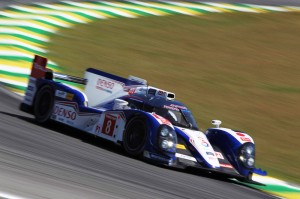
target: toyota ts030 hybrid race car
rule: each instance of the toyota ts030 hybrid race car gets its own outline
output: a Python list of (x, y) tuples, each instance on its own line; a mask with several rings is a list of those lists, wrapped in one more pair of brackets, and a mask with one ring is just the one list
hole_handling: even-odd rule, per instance
[[(127, 79), (91, 68), (86, 70), (85, 77), (81, 78), (55, 73), (46, 68), (47, 59), (39, 56), (35, 56), (26, 93), (19, 109), (33, 114), (38, 122), (45, 123), (51, 120), (73, 127), (110, 141), (121, 146), (131, 156), (142, 157), (156, 164), (179, 168), (197, 168), (214, 173), (221, 173), (240, 180), (254, 183), (251, 178), (253, 173), (267, 175), (264, 171), (255, 168), (255, 145), (253, 139), (247, 134), (243, 132), (220, 127), (221, 122), (217, 120), (211, 121), (215, 128), (209, 128), (205, 133), (201, 132), (190, 110), (182, 103), (175, 100), (175, 94), (164, 90), (149, 86), (145, 80), (131, 76)], [(60, 79), (85, 85), (84, 92), (54, 80)]]

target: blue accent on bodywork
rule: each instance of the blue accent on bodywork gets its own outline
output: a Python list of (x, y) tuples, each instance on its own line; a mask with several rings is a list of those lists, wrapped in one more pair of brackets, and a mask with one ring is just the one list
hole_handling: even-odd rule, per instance
[(239, 149), (240, 149), (242, 145), (237, 139), (227, 132), (220, 129), (210, 128), (212, 129), (208, 129), (206, 135), (210, 143), (220, 148), (223, 153), (224, 153), (228, 160), (235, 168), (240, 174), (244, 176), (248, 176), (250, 172), (253, 172), (253, 169), (249, 169), (244, 167), (238, 159)]
[(112, 74), (97, 70), (98, 69), (91, 68), (89, 68), (85, 71), (89, 72), (99, 75), (109, 78), (113, 79), (117, 81), (123, 82), (126, 86), (133, 85), (144, 85), (136, 81), (129, 80), (125, 78), (118, 76)]
[(253, 173), (264, 176), (267, 176), (267, 172), (263, 170), (260, 168), (254, 168), (253, 171)]

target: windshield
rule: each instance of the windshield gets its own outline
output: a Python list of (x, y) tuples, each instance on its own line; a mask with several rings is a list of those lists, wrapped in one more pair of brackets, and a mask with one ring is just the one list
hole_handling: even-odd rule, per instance
[(167, 119), (175, 126), (176, 126), (193, 129), (195, 130), (199, 130), (199, 129), (190, 111), (181, 109), (176, 110), (172, 110), (164, 108), (154, 108), (154, 112), (159, 115)]

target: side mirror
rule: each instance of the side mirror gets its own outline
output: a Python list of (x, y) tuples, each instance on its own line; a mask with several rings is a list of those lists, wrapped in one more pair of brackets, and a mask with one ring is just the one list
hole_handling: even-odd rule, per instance
[(219, 128), (222, 123), (220, 120), (212, 120), (211, 124), (212, 123), (213, 126), (214, 124), (215, 128)]

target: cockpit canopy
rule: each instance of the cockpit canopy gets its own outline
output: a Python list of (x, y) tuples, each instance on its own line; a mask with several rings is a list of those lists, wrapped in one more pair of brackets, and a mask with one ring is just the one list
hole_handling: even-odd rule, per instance
[(192, 114), (185, 105), (173, 99), (171, 101), (169, 98), (175, 96), (175, 94), (169, 92), (165, 92), (162, 97), (158, 94), (159, 90), (154, 90), (152, 87), (145, 92), (136, 92), (132, 94), (123, 97), (122, 99), (128, 102), (128, 107), (135, 109), (139, 109), (148, 112), (153, 112), (167, 119), (175, 126), (193, 129), (195, 130), (199, 130), (196, 122)]

